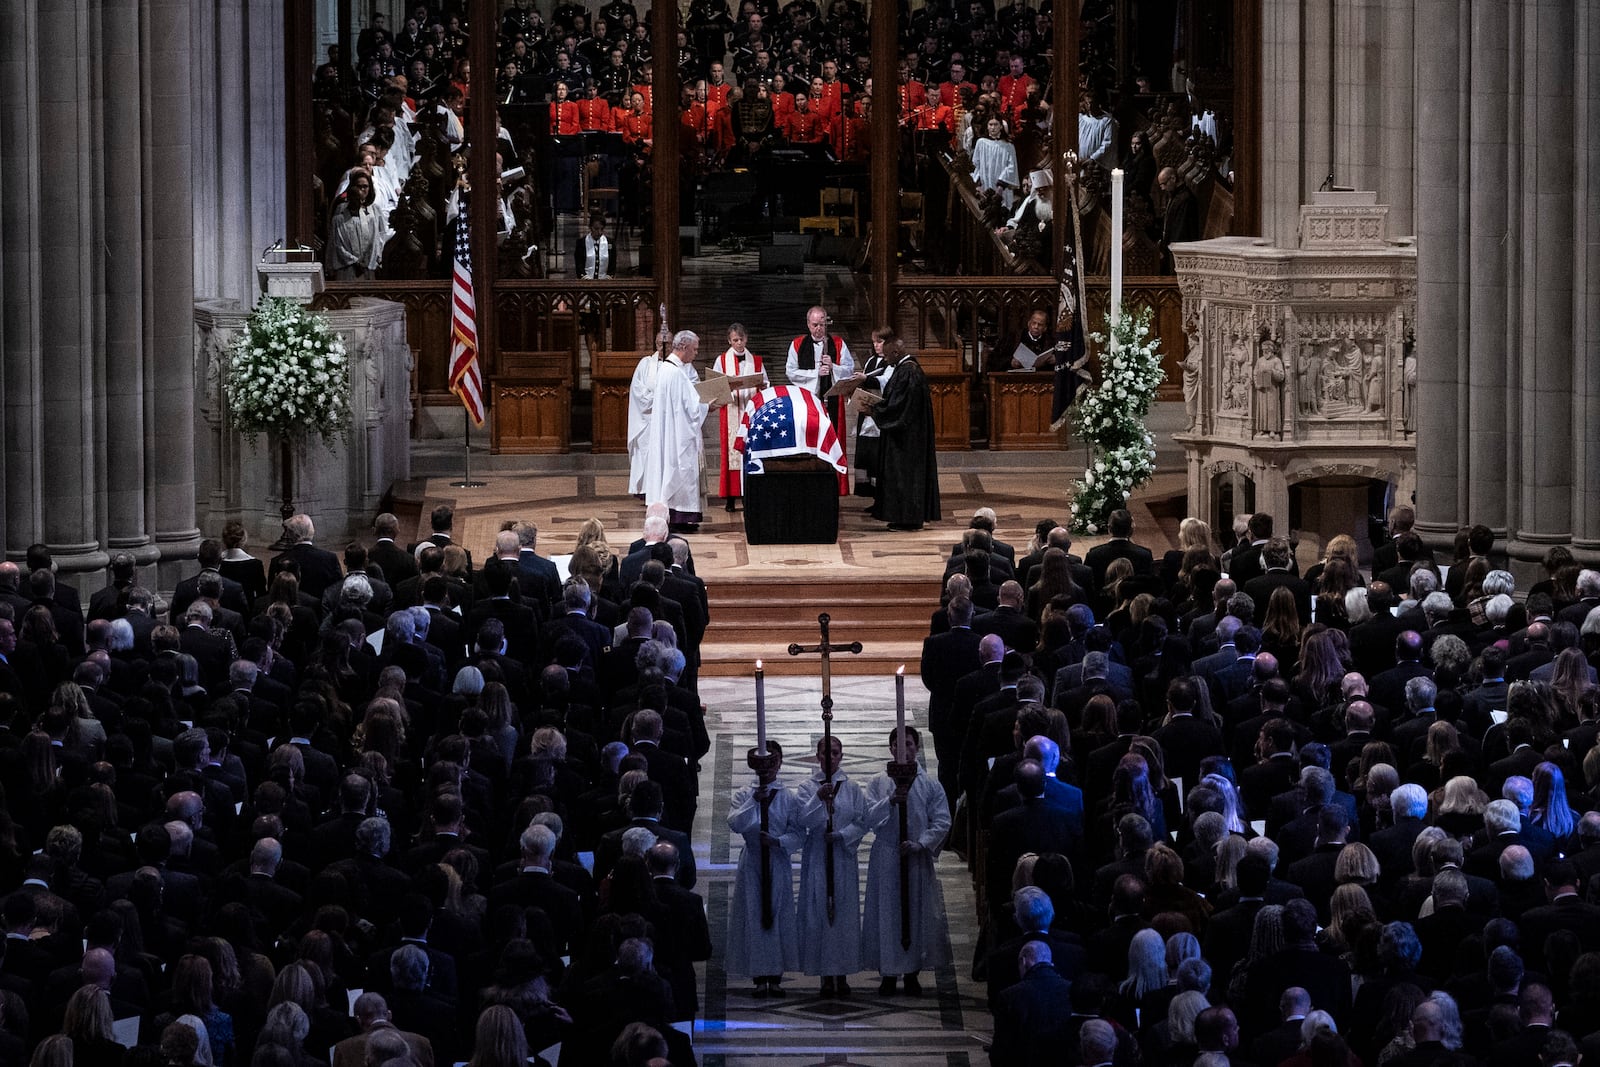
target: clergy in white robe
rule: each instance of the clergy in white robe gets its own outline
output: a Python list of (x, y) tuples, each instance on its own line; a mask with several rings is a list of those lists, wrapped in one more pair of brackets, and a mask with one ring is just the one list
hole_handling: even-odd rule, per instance
[(981, 190), (994, 190), (1008, 212), (1012, 209), (1015, 195), (1021, 184), (1015, 147), (1004, 139), (1004, 125), (999, 119), (990, 119), (986, 136), (978, 139), (971, 150), (974, 183)]
[[(875, 833), (869, 856), (863, 919), (862, 966), (884, 975), (886, 986), (895, 975), (914, 976), (920, 970), (940, 967), (950, 961), (944, 903), (935, 863), (952, 823), (944, 789), (920, 766), (907, 798), (908, 827), (906, 836), (910, 894), (911, 935), (909, 950), (901, 945), (901, 843), (898, 807), (892, 802), (896, 786), (886, 773), (874, 777), (867, 790), (867, 824)], [(907, 726), (909, 759), (916, 760), (921, 738), (915, 729)]]
[(698, 350), (698, 336), (690, 331), (680, 331), (674, 338), (672, 348), (656, 375), (654, 391), (640, 444), (642, 466), (640, 484), (646, 505), (663, 504), (669, 508), (669, 523), (678, 526), (697, 524), (702, 519), (701, 466), (703, 443), (702, 428), (710, 406), (701, 400), (693, 384), (699, 379), (693, 366)]
[(1108, 170), (1115, 166), (1117, 127), (1112, 116), (1100, 110), (1096, 102), (1085, 102), (1086, 111), (1079, 114), (1079, 153), (1082, 160), (1095, 162)]
[(635, 496), (644, 496), (645, 459), (643, 450), (644, 437), (653, 407), (657, 379), (664, 362), (657, 354), (652, 353), (639, 361), (631, 381), (629, 392), (628, 449), (630, 464), (629, 493)]
[[(725, 956), (726, 974), (755, 978), (759, 996), (782, 995), (777, 986), (783, 972), (797, 970), (799, 962), (795, 909), (793, 855), (805, 842), (796, 794), (777, 779), (776, 772), (765, 782), (757, 781), (735, 792), (728, 820), (729, 829), (743, 838), (730, 911)], [(763, 853), (771, 876), (771, 927), (763, 927), (761, 868)], [(771, 796), (767, 807), (768, 825), (765, 851), (761, 827), (761, 793)], [(769, 741), (769, 751), (777, 747)]]
[[(866, 793), (839, 768), (843, 750), (838, 738), (833, 739), (832, 773), (826, 777), (821, 766), (797, 788), (799, 820), (806, 834), (802, 856), (799, 897), (800, 967), (804, 974), (823, 977), (823, 995), (835, 993), (847, 975), (860, 971), (861, 938), (858, 849), (866, 830)], [(831, 850), (834, 857), (834, 918), (828, 918), (827, 854)], [(820, 792), (826, 780), (833, 787), (833, 832), (830, 840), (827, 806)], [(818, 754), (820, 764), (823, 749), (819, 741)]]

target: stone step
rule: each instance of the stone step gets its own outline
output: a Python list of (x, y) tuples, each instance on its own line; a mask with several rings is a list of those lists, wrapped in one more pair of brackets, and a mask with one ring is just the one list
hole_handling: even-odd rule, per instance
[(814, 654), (791, 657), (787, 652), (789, 643), (814, 644), (820, 639), (817, 616), (825, 611), (830, 617), (830, 640), (835, 643), (862, 642), (861, 654), (840, 653), (832, 657), (833, 672), (843, 675), (887, 674), (903, 663), (914, 673), (917, 669), (930, 612), (938, 604), (938, 580), (905, 578), (874, 581), (869, 588), (843, 587), (836, 578), (789, 579), (785, 578), (719, 579), (707, 584), (712, 619), (702, 651), (701, 676), (726, 677), (750, 674), (758, 657), (771, 674), (788, 676), (817, 674), (819, 657)]
[[(774, 676), (816, 676), (819, 672), (819, 658), (815, 653), (792, 657), (786, 652), (790, 640), (783, 634), (775, 633), (772, 640), (719, 641), (714, 647), (708, 639), (702, 650), (700, 677), (724, 677), (753, 676), (755, 662), (760, 659), (766, 672)], [(909, 677), (917, 677), (920, 665), (921, 636), (913, 640), (878, 641), (864, 645), (862, 654), (835, 653), (831, 658), (832, 672), (837, 675), (890, 675), (904, 663)], [(815, 644), (816, 636), (812, 635), (807, 643)]]

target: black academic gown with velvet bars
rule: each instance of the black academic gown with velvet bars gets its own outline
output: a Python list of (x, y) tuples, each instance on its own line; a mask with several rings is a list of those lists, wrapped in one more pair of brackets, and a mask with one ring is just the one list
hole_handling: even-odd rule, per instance
[(918, 526), (941, 517), (931, 396), (926, 374), (914, 358), (907, 356), (897, 364), (884, 393), (884, 399), (872, 412), (880, 430), (881, 456), (881, 486), (873, 516), (894, 525)]

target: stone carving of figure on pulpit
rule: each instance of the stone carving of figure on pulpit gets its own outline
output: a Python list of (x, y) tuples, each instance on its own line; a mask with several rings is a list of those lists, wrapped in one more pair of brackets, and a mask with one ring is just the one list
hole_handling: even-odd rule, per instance
[(1234, 333), (1230, 339), (1224, 362), (1222, 380), (1223, 388), (1222, 407), (1229, 410), (1244, 411), (1248, 409), (1250, 384), (1249, 357), (1247, 347), (1242, 333)]
[(1415, 404), (1417, 384), (1417, 364), (1414, 351), (1408, 346), (1402, 360), (1402, 386), (1401, 409), (1403, 428), (1408, 432), (1415, 432)]
[(1364, 374), (1365, 378), (1366, 406), (1369, 412), (1381, 412), (1385, 406), (1384, 387), (1384, 345), (1375, 342), (1365, 354)]
[(1302, 346), (1296, 367), (1298, 411), (1303, 415), (1319, 415), (1322, 411), (1322, 382), (1323, 354), (1318, 343), (1314, 342)]
[(1283, 429), (1283, 396), (1286, 373), (1277, 342), (1269, 337), (1261, 340), (1260, 351), (1254, 370), (1254, 387), (1252, 419), (1252, 431), (1255, 436), (1265, 435), (1282, 438)]
[(1182, 373), (1182, 386), (1188, 429), (1192, 430), (1196, 428), (1198, 421), (1203, 364), (1201, 354), (1201, 343), (1197, 320), (1192, 317), (1186, 325), (1187, 355), (1180, 365)]

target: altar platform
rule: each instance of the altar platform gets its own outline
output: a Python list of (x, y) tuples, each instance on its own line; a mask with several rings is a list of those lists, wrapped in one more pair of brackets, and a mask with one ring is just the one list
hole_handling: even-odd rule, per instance
[[(1079, 472), (1081, 453), (961, 453), (939, 456), (943, 519), (915, 533), (893, 532), (865, 515), (865, 498), (841, 498), (838, 542), (831, 544), (749, 544), (741, 512), (730, 516), (714, 498), (699, 533), (690, 536), (697, 575), (706, 581), (712, 621), (703, 646), (703, 678), (747, 673), (761, 657), (769, 674), (816, 673), (815, 657), (794, 660), (785, 652), (790, 641), (815, 642), (817, 613), (830, 613), (833, 641), (862, 641), (862, 655), (835, 657), (833, 670), (842, 674), (887, 674), (903, 663), (915, 673), (930, 614), (937, 604), (945, 562), (976, 508), (989, 505), (998, 513), (998, 537), (1022, 550), (1041, 518), (1068, 519), (1067, 488)], [(395, 506), (403, 521), (403, 540), (425, 536), (428, 513), (441, 502), (455, 506), (455, 539), (485, 559), (504, 520), (528, 518), (538, 524), (541, 555), (570, 553), (580, 524), (592, 516), (602, 520), (613, 548), (623, 552), (640, 533), (644, 507), (627, 494), (626, 457), (575, 455), (537, 459), (499, 457), (475, 474), (489, 484), (466, 490), (448, 484), (459, 477), (459, 453), (441, 449), (434, 455), (413, 455), (414, 469), (425, 474), (395, 487)], [(1177, 524), (1184, 514), (1184, 481), (1180, 469), (1160, 474), (1130, 501), (1138, 539), (1159, 552), (1175, 543)], [(1078, 555), (1105, 538), (1085, 538), (1073, 547)]]

